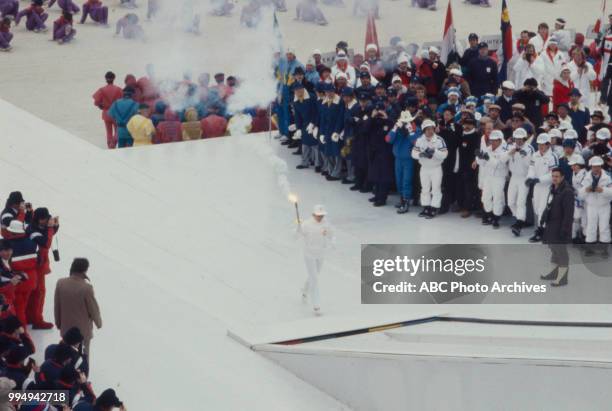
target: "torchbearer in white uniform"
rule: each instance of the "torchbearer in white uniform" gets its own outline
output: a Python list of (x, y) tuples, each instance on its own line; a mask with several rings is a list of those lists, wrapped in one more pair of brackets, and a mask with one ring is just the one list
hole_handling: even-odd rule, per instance
[(583, 180), (580, 196), (584, 200), (587, 217), (586, 242), (588, 244), (600, 243), (606, 245), (611, 242), (610, 223), (610, 218), (612, 195), (612, 181), (610, 177), (603, 169), (604, 162), (602, 158), (598, 156), (594, 156), (589, 161), (590, 171)]
[(318, 283), (318, 277), (322, 269), (324, 258), (327, 252), (334, 244), (335, 239), (333, 229), (325, 217), (327, 213), (323, 205), (315, 205), (313, 211), (312, 218), (298, 225), (298, 234), (303, 240), (304, 256), (308, 277), (302, 291), (302, 296), (304, 301), (310, 298), (315, 315), (321, 315), (320, 306), (320, 299)]
[(505, 200), (504, 189), (508, 172), (508, 167), (509, 155), (502, 131), (498, 130), (494, 130), (490, 133), (489, 140), (491, 144), (482, 152), (478, 154), (479, 162), (484, 179), (483, 181), (482, 202), (485, 213), (482, 220), (484, 225), (488, 225), (492, 224), (495, 229), (499, 228), (499, 221), (503, 213), (505, 205)]
[(547, 200), (552, 180), (551, 172), (553, 168), (558, 167), (558, 158), (554, 153), (550, 146), (551, 140), (549, 134), (543, 133), (537, 137), (538, 150), (532, 157), (525, 185), (534, 187), (533, 198), (534, 220), (537, 228), (534, 236), (529, 239), (530, 242), (537, 242), (541, 241), (542, 232), (540, 220), (547, 205)]
[(514, 236), (520, 236), (522, 229), (525, 225), (527, 209), (527, 199), (529, 192), (529, 188), (525, 184), (532, 156), (534, 151), (532, 145), (526, 143), (528, 135), (524, 128), (518, 128), (513, 133), (513, 143), (510, 147), (509, 154), (509, 169), (511, 176), (508, 188), (508, 205), (517, 221), (511, 226)]

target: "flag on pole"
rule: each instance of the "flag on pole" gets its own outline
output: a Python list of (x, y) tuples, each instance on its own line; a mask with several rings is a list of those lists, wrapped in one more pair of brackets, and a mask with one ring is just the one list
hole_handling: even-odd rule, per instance
[(367, 54), (367, 46), (370, 44), (375, 44), (377, 47), (377, 58), (380, 58), (380, 49), (378, 41), (377, 33), (374, 14), (369, 11), (367, 21), (367, 26), (366, 30), (364, 56), (368, 55)]
[(284, 52), (283, 48), (282, 41), (282, 35), (280, 30), (279, 23), (277, 18), (276, 11), (274, 11), (273, 16), (273, 30), (276, 40), (276, 50), (274, 50), (281, 53), (281, 56)]
[(446, 15), (444, 28), (443, 39), (441, 49), (440, 61), (446, 65), (449, 60), (449, 56), (454, 53), (457, 53), (455, 30), (453, 22), (452, 10), (451, 5), (451, 0), (449, 0)]
[(501, 34), (502, 42), (501, 53), (502, 63), (499, 72), (499, 78), (500, 82), (507, 80), (508, 68), (508, 62), (512, 59), (513, 53), (513, 44), (512, 27), (510, 23), (510, 18), (506, 0), (502, 0), (501, 25)]
[(598, 18), (593, 29), (594, 34), (595, 33), (601, 34), (603, 35), (604, 34), (605, 24), (606, 19), (605, 21), (606, 4), (607, 0), (602, 0), (601, 14)]

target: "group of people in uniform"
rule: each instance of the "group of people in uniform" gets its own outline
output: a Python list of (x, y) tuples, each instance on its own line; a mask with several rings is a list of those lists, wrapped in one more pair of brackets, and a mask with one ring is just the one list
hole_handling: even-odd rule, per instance
[[(294, 149), (302, 157), (297, 169), (313, 169), (329, 181), (340, 181), (354, 191), (371, 194), (370, 200), (375, 207), (385, 206), (390, 193), (395, 189), (400, 199), (396, 205), (398, 214), (408, 213), (413, 203), (422, 206), (418, 216), (431, 219), (440, 214), (456, 211), (464, 218), (477, 214), (483, 224), (499, 229), (505, 215), (512, 214), (511, 232), (519, 237), (525, 227), (534, 226), (531, 242), (542, 241), (547, 207), (551, 201), (552, 171), (559, 168), (567, 183), (574, 188), (575, 209), (570, 236), (577, 243), (610, 243), (610, 203), (612, 199), (612, 152), (610, 127), (603, 108), (591, 111), (587, 105), (595, 95), (594, 67), (598, 62), (587, 60), (588, 50), (572, 42), (565, 44), (564, 19), (557, 19), (554, 36), (548, 36), (543, 23), (513, 62), (522, 72), (509, 72), (509, 78), (521, 78), (522, 84), (498, 80), (498, 65), (484, 42), (479, 42), (476, 33), (469, 36), (471, 47), (461, 56), (450, 56), (445, 65), (437, 47), (426, 48), (420, 53), (410, 53), (397, 46), (390, 56), (381, 59), (377, 44), (368, 45), (363, 56), (356, 56), (351, 63), (346, 42), (338, 42), (334, 67), (322, 65), (320, 52), (316, 49), (304, 65), (298, 61), (293, 50), (289, 49), (278, 66), (279, 96), (276, 107), (282, 144)], [(541, 59), (556, 62), (544, 65), (544, 72), (523, 70), (521, 66)], [(563, 53), (563, 61), (557, 61), (555, 53)]]

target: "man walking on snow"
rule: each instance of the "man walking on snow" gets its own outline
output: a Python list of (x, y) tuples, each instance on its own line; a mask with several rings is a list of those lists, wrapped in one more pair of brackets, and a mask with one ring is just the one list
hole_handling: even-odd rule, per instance
[(323, 205), (315, 205), (313, 211), (312, 218), (302, 223), (298, 222), (298, 234), (303, 241), (304, 251), (304, 256), (308, 277), (306, 282), (302, 290), (302, 295), (304, 302), (309, 296), (315, 315), (321, 315), (320, 306), (320, 300), (318, 284), (318, 276), (321, 272), (324, 259), (326, 252), (334, 244), (334, 233), (332, 228), (327, 220), (324, 219), (327, 213)]

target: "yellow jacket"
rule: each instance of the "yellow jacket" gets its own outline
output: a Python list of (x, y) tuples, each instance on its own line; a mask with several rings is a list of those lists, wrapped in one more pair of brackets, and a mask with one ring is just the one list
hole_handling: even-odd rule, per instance
[(155, 132), (155, 127), (150, 119), (140, 114), (137, 114), (131, 118), (127, 124), (127, 128), (134, 141), (134, 146), (152, 145), (152, 138)]

